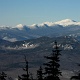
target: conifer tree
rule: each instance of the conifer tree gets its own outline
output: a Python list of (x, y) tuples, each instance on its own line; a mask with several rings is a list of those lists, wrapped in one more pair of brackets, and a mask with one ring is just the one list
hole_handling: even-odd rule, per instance
[(39, 80), (43, 80), (43, 74), (41, 65), (38, 71), (37, 69), (37, 79)]
[(25, 73), (27, 74), (22, 74), (21, 76), (23, 77), (18, 76), (18, 80), (30, 80), (29, 77), (28, 66), (28, 62), (26, 58), (26, 57), (25, 55), (25, 60), (26, 64), (25, 68), (22, 69), (27, 72)]
[(48, 62), (44, 64), (45, 66), (45, 76), (46, 74), (45, 80), (60, 80), (59, 76), (61, 75), (61, 71), (59, 70), (60, 64), (59, 63), (60, 59), (59, 61), (59, 55), (62, 55), (60, 53), (61, 49), (60, 51), (59, 48), (56, 41), (55, 40), (54, 49), (53, 48), (52, 52), (51, 56), (45, 56), (45, 58), (49, 60)]
[(0, 80), (7, 80), (4, 78), (8, 77), (6, 76), (8, 75), (3, 72), (1, 72), (0, 75)]

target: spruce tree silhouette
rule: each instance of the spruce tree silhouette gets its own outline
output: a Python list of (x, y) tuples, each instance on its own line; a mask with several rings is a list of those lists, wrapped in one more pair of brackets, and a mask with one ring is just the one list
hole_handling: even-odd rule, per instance
[(3, 72), (1, 72), (0, 75), (0, 80), (7, 80), (4, 78), (8, 77), (6, 76), (8, 75)]
[(40, 67), (38, 71), (37, 69), (37, 80), (43, 80), (43, 74), (42, 70), (43, 70), (41, 66)]
[(59, 70), (60, 64), (59, 63), (60, 59), (59, 61), (59, 55), (62, 55), (60, 53), (61, 49), (60, 51), (59, 48), (56, 41), (55, 40), (54, 49), (53, 48), (52, 52), (51, 56), (45, 56), (45, 58), (49, 60), (48, 62), (43, 65), (47, 66), (45, 68), (45, 76), (46, 74), (45, 80), (60, 80), (59, 76), (61, 75), (61, 71)]
[(22, 74), (21, 76), (23, 77), (18, 76), (18, 80), (31, 80), (29, 79), (28, 66), (28, 62), (26, 58), (26, 56), (23, 57), (25, 57), (25, 61), (26, 65), (25, 68), (22, 69), (27, 72), (25, 73), (27, 74)]

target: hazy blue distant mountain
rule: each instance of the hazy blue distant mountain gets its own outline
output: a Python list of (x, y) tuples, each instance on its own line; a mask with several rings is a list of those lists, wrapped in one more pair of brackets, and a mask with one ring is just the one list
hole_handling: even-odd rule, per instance
[(45, 22), (41, 24), (37, 24), (29, 25), (30, 26), (20, 24), (15, 27), (7, 27), (1, 26), (0, 29), (0, 38), (6, 40), (13, 42), (16, 41), (24, 40), (29, 39), (38, 38), (42, 36), (55, 37), (56, 36), (60, 37), (59, 36), (71, 35), (69, 36), (80, 36), (80, 22), (77, 22), (73, 20), (68, 19), (64, 19), (66, 20), (62, 20), (57, 22)]

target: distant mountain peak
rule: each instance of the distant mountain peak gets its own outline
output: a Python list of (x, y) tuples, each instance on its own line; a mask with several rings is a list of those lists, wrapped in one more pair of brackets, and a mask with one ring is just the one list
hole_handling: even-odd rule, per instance
[(27, 27), (27, 25), (19, 24), (17, 26), (13, 27), (9, 26), (11, 27), (8, 27), (4, 26), (0, 27), (0, 38), (5, 40), (12, 41), (23, 40), (37, 38), (43, 36), (53, 37), (56, 36), (69, 35), (74, 36), (78, 35), (76, 36), (80, 36), (80, 31), (79, 33), (80, 29), (80, 22), (77, 22), (73, 20), (69, 19), (65, 19), (60, 21), (54, 22), (46, 22), (39, 24), (28, 25)]
[(73, 25), (79, 25), (80, 27), (80, 22), (76, 22), (75, 20), (67, 19), (63, 19), (65, 20), (61, 20), (56, 22), (44, 22), (40, 24), (36, 24), (28, 25), (29, 26), (25, 25), (19, 24), (15, 27), (18, 28), (20, 30), (22, 30), (26, 28), (31, 29), (38, 29), (40, 26), (41, 28), (48, 27), (53, 27), (59, 25), (63, 26), (64, 27), (70, 26)]
[(76, 21), (69, 19), (65, 19), (60, 21), (61, 22), (66, 22), (64, 23), (69, 22), (76, 22)]
[(63, 26), (74, 25), (80, 25), (80, 22), (75, 22), (77, 21), (69, 19), (66, 19), (56, 22), (53, 23), (61, 25)]
[(57, 25), (60, 25), (64, 27), (72, 25), (79, 25), (80, 27), (80, 22), (76, 22), (75, 20), (67, 19), (63, 19), (65, 20), (61, 20), (56, 22), (44, 22), (40, 24), (25, 25), (21, 24), (16, 25), (16, 27), (13, 27), (9, 26), (11, 27), (7, 26), (0, 26), (0, 29), (6, 29), (11, 28), (9, 29), (13, 28), (16, 28), (20, 30), (22, 30), (26, 28), (31, 29), (35, 29), (40, 27), (44, 28), (42, 27), (53, 27)]
[(30, 29), (34, 29), (38, 28), (38, 25), (37, 24), (33, 24), (29, 26)]
[(23, 28), (23, 25), (22, 24), (18, 24), (16, 27), (20, 30), (24, 29)]

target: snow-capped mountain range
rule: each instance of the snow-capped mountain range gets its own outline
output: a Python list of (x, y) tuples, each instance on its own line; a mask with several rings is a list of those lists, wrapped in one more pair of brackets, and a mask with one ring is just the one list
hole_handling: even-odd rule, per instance
[(46, 36), (50, 37), (59, 36), (69, 35), (72, 36), (70, 35), (75, 36), (80, 36), (80, 22), (77, 22), (73, 20), (69, 19), (64, 19), (66, 20), (62, 20), (57, 22), (45, 22), (40, 24), (26, 25), (19, 24), (15, 27), (3, 26), (0, 27), (0, 38), (6, 40), (13, 42), (16, 41), (20, 40), (24, 40), (28, 39), (37, 38), (42, 36)]
[[(60, 61), (61, 59), (60, 65), (61, 63), (61, 69), (64, 76), (65, 74), (64, 78), (68, 78), (69, 79), (75, 72), (73, 71), (77, 71), (76, 72), (80, 69), (80, 48), (80, 41), (78, 41), (78, 40), (80, 37), (80, 22), (77, 22), (73, 20), (67, 19), (56, 22), (45, 22), (41, 24), (26, 25), (24, 25), (20, 24), (15, 27), (5, 26), (1, 26), (0, 29), (0, 58), (0, 63), (1, 67), (0, 70), (4, 70), (2, 71), (8, 70), (7, 72), (9, 73), (17, 71), (18, 73), (18, 67), (19, 69), (21, 68), (22, 70), (23, 64), (22, 59), (23, 61), (23, 56), (21, 55), (26, 54), (28, 59), (29, 61), (30, 59), (30, 65), (32, 69), (32, 66), (35, 73), (35, 65), (36, 67), (36, 68), (41, 65), (42, 65), (45, 60), (44, 61), (44, 56), (47, 55), (48, 55), (52, 52), (52, 48), (55, 40), (57, 41), (59, 46), (62, 51), (61, 52)], [(40, 36), (47, 36), (49, 37), (43, 37)], [(54, 37), (55, 38), (50, 38), (50, 37)], [(37, 38), (38, 39), (33, 39), (33, 38)], [(41, 37), (42, 38), (38, 38), (40, 37)], [(29, 39), (31, 40), (26, 40)], [(24, 41), (19, 41), (22, 40)], [(10, 41), (12, 42), (7, 42)], [(18, 42), (13, 42), (16, 41)], [(5, 65), (2, 64), (4, 63)], [(77, 37), (78, 39), (76, 39)], [(56, 37), (57, 36), (59, 37)], [(75, 37), (72, 37), (73, 36)], [(6, 40), (8, 41), (5, 41)], [(22, 75), (22, 72), (21, 73)]]
[[(51, 27), (58, 25), (60, 25), (64, 27), (72, 25), (79, 25), (80, 27), (80, 22), (77, 22), (73, 20), (69, 19), (64, 19), (66, 20), (62, 20), (57, 22), (45, 22), (41, 24), (34, 24), (29, 26), (25, 26), (31, 29), (34, 29), (40, 27), (45, 27), (46, 26), (50, 27), (53, 26)], [(18, 29), (23, 29), (25, 27), (21, 24), (20, 24), (16, 26)]]

